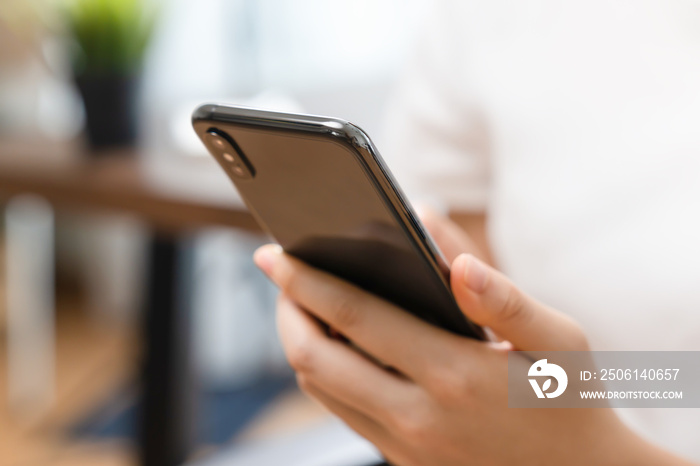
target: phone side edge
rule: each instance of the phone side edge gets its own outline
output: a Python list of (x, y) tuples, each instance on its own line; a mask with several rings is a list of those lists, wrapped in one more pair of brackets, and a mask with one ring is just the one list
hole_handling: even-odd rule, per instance
[[(414, 242), (431, 261), (431, 266), (442, 281), (448, 292), (452, 296), (449, 276), (450, 268), (444, 256), (428, 232), (423, 226), (405, 194), (384, 161), (379, 152), (367, 134), (359, 127), (347, 122), (343, 128), (346, 142), (350, 143), (363, 160), (362, 161), (371, 174), (385, 198), (390, 204), (406, 232), (410, 235)], [(465, 319), (471, 334), (478, 339), (486, 340), (486, 335), (482, 327), (478, 326), (469, 319)]]

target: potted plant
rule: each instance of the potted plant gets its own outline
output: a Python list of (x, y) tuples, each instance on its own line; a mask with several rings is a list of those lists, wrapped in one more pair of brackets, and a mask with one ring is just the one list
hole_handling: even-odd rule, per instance
[(68, 30), (74, 40), (73, 67), (75, 82), (84, 102), (87, 134), (90, 145), (97, 149), (108, 147), (133, 145), (137, 139), (137, 98), (145, 52), (154, 28), (155, 12), (144, 0), (73, 0), (68, 7)]

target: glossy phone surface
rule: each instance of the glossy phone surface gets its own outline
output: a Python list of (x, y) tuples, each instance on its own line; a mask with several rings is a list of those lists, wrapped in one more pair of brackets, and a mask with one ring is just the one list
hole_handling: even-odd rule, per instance
[(450, 292), (448, 269), (441, 255), (421, 225), (366, 134), (356, 126), (335, 118), (276, 113), (245, 108), (205, 104), (194, 112), (193, 121), (195, 131), (229, 176), (259, 224), (290, 254), (320, 269), (327, 271), (392, 302), (426, 321), (456, 333), (482, 339), (484, 330), (465, 319)]

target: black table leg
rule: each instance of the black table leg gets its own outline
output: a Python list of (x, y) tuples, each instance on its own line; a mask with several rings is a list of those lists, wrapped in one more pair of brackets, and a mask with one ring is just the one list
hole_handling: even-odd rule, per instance
[(182, 464), (191, 452), (194, 443), (195, 421), (195, 388), (193, 384), (193, 358), (191, 350), (191, 302), (190, 295), (192, 267), (190, 261), (192, 247), (174, 235), (156, 233), (149, 242), (149, 267), (143, 323), (144, 333), (144, 348), (142, 380), (142, 397), (138, 441), (141, 466), (174, 466)]

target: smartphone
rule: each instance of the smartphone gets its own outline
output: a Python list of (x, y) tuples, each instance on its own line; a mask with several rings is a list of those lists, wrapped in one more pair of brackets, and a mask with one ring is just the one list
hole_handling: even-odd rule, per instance
[(193, 113), (193, 127), (206, 147), (230, 178), (257, 222), (288, 253), (315, 267), (331, 273), (389, 301), (429, 323), (458, 334), (484, 340), (484, 330), (464, 317), (450, 290), (449, 269), (443, 256), (422, 225), (367, 134), (356, 126), (344, 120), (327, 117), (272, 112), (242, 107), (208, 104), (200, 107)]

